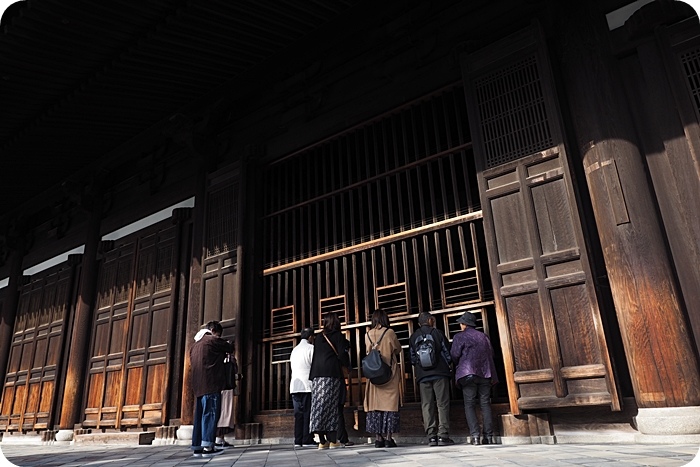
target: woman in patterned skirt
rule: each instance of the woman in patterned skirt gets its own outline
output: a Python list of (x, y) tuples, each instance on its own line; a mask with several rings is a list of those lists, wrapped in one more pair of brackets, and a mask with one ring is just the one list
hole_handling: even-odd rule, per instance
[(366, 413), (366, 432), (376, 434), (375, 447), (379, 448), (386, 447), (396, 447), (396, 443), (391, 435), (399, 431), (400, 376), (400, 369), (398, 363), (398, 355), (401, 351), (401, 346), (395, 333), (389, 326), (389, 320), (387, 314), (382, 310), (376, 310), (372, 316), (372, 327), (365, 336), (366, 351), (367, 355), (376, 344), (383, 359), (392, 369), (392, 378), (386, 383), (379, 386), (373, 384), (367, 380), (364, 402), (364, 409)]
[(312, 383), (310, 426), (310, 432), (318, 434), (320, 443), (319, 449), (335, 448), (341, 446), (337, 441), (337, 433), (339, 421), (338, 412), (341, 384), (344, 384), (344, 376), (341, 366), (349, 367), (349, 342), (340, 331), (340, 321), (335, 313), (327, 313), (322, 320), (322, 333), (314, 340), (314, 350), (309, 377)]

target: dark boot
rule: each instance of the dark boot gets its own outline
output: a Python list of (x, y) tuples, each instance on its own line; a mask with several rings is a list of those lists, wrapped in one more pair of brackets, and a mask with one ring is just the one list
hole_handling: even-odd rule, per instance
[(479, 436), (472, 436), (471, 439), (471, 444), (474, 445), (480, 445), (481, 443)]

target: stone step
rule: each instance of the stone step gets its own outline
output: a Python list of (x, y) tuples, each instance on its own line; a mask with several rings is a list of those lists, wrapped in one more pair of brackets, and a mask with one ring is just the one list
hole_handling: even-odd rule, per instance
[(101, 433), (79, 434), (74, 436), (74, 444), (92, 445), (101, 444), (108, 444), (113, 445), (117, 444), (130, 445), (151, 445), (155, 437), (155, 431), (145, 431), (143, 432), (123, 432)]

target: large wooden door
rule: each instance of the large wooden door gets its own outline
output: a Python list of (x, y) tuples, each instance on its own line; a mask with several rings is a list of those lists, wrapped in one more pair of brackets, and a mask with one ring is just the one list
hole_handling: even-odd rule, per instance
[(0, 430), (21, 431), (50, 429), (57, 420), (54, 420), (60, 393), (60, 385), (64, 356), (63, 349), (66, 336), (69, 332), (67, 324), (71, 306), (74, 301), (73, 286), (77, 261), (72, 261), (34, 275), (29, 282), (20, 289), (17, 317), (15, 323), (8, 367), (3, 387), (0, 415)]
[[(512, 411), (563, 406), (608, 404), (617, 411), (620, 406), (580, 219), (578, 202), (573, 186), (547, 57), (538, 27), (533, 27), (462, 59), (471, 127), (477, 164), (489, 261), (496, 299), (498, 321)], [(609, 170), (611, 188), (620, 187)]]
[(165, 412), (169, 361), (167, 349), (173, 337), (175, 279), (178, 257), (175, 226), (165, 222), (118, 241), (114, 248), (105, 255), (99, 274), (99, 286), (91, 347), (84, 427), (117, 427), (159, 425), (165, 422)]

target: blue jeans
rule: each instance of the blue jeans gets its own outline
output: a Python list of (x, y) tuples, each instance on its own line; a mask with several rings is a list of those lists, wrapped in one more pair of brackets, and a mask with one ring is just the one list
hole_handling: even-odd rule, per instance
[(471, 382), (462, 385), (465, 413), (471, 437), (477, 439), (480, 435), (480, 429), (476, 412), (477, 397), (481, 410), (483, 425), (483, 432), (484, 436), (489, 436), (493, 435), (493, 421), (490, 401), (491, 379), (475, 376)]
[(204, 447), (212, 447), (215, 443), (217, 425), (220, 412), (220, 403), (221, 395), (219, 391), (218, 393), (207, 394), (196, 398), (193, 426), (192, 441), (192, 450), (200, 450)]

